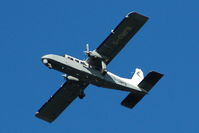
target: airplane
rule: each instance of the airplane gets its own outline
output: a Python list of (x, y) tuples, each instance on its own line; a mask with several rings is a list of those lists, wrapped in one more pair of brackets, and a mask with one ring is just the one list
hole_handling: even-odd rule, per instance
[(141, 69), (136, 68), (134, 73), (131, 79), (120, 77), (114, 74), (107, 70), (107, 66), (112, 60), (123, 48), (127, 43), (140, 29), (144, 25), (149, 18), (136, 12), (132, 12), (127, 15), (115, 29), (111, 31), (110, 35), (94, 50), (92, 51), (89, 50), (89, 44), (86, 45), (86, 51), (84, 51), (87, 56), (87, 60), (81, 60), (71, 56), (67, 55), (62, 56), (53, 54), (44, 55), (41, 59), (43, 64), (50, 68), (58, 71), (64, 73), (63, 77), (67, 80), (56, 93), (36, 112), (35, 116), (41, 119), (50, 123), (54, 121), (65, 109), (67, 107), (78, 97), (81, 99), (83, 99), (85, 95), (84, 91), (86, 87), (90, 84), (101, 87), (125, 91), (129, 92), (128, 96), (120, 104), (128, 108), (133, 108), (151, 89), (163, 76), (163, 74), (153, 71), (149, 72), (145, 77)]

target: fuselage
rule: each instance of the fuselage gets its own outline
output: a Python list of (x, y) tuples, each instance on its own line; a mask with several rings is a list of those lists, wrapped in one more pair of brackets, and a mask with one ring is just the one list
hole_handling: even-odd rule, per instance
[(127, 91), (134, 92), (143, 91), (136, 85), (134, 85), (132, 81), (130, 79), (122, 78), (110, 72), (105, 73), (107, 74), (102, 74), (100, 71), (89, 65), (86, 61), (80, 60), (68, 55), (61, 56), (57, 55), (50, 54), (42, 57), (42, 62), (48, 67), (64, 73), (70, 76), (74, 77), (74, 79), (95, 85), (101, 87), (114, 89)]

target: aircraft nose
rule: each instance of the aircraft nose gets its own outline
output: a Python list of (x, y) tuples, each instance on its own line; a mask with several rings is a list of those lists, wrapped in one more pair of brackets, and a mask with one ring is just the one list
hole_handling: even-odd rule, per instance
[(48, 65), (48, 61), (47, 56), (49, 55), (45, 55), (41, 57), (42, 63), (46, 65), (47, 63)]
[(48, 67), (48, 68), (52, 68), (52, 66), (50, 62), (49, 61), (50, 57), (49, 56), (51, 55), (45, 55), (41, 57), (42, 63)]
[(48, 58), (49, 55), (45, 55), (41, 57), (42, 60)]
[(46, 64), (44, 65), (48, 64), (48, 60), (45, 58), (43, 59), (42, 60), (43, 64)]

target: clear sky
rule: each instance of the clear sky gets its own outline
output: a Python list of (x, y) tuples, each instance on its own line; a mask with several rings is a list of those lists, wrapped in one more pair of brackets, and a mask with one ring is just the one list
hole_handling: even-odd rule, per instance
[[(76, 0), (36, 0), (32, 1), (28, 0), (0, 0), (0, 55), (1, 59), (0, 74), (1, 83), (0, 104), (0, 133), (53, 133), (57, 132), (72, 133), (108, 133), (112, 132), (117, 133), (152, 133), (156, 132), (167, 133), (195, 133), (199, 132), (199, 90), (198, 83), (199, 65), (198, 61), (199, 49), (199, 9), (197, 0), (168, 0), (164, 1), (156, 0), (101, 0), (99, 1), (87, 0), (80, 1)], [(64, 82), (60, 72), (50, 70), (41, 63), (41, 56), (48, 54), (56, 54), (61, 55), (68, 54), (84, 60), (85, 58), (84, 52), (86, 43), (90, 44), (91, 49), (95, 49), (109, 34), (112, 29), (123, 19), (125, 15), (132, 11), (136, 11), (151, 18), (138, 33), (112, 62), (108, 67), (108, 70), (123, 77), (130, 78), (132, 73), (137, 67), (142, 69), (146, 75), (149, 71), (155, 70), (166, 75), (139, 104), (133, 109), (124, 108), (120, 103), (128, 93), (120, 91), (101, 88), (90, 85), (86, 90), (86, 97), (82, 100), (76, 99), (62, 114), (57, 120), (50, 124), (36, 118), (34, 114)]]

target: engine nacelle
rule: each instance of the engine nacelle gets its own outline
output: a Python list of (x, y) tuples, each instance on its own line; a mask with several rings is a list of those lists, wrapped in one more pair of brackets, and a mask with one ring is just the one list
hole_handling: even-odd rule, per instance
[(79, 79), (75, 77), (69, 75), (64, 74), (62, 75), (65, 79), (69, 80), (74, 81), (79, 81)]

